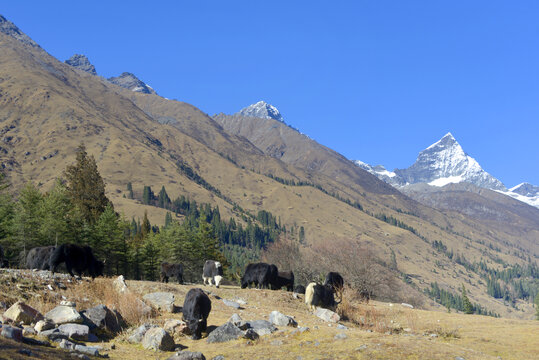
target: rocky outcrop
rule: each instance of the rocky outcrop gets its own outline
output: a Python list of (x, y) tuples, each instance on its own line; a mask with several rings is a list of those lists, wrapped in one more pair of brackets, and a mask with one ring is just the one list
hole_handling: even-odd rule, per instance
[(25, 325), (29, 325), (35, 323), (40, 320), (43, 319), (43, 315), (33, 308), (23, 302), (19, 301), (12, 305), (3, 315), (4, 319), (9, 319), (17, 324), (23, 323)]
[(65, 63), (80, 70), (84, 71), (93, 75), (97, 75), (95, 68), (95, 66), (91, 64), (89, 60), (85, 55), (79, 54), (75, 54), (70, 58), (66, 60), (65, 59)]
[(148, 94), (156, 94), (155, 90), (148, 85), (143, 82), (139, 79), (133, 74), (128, 72), (123, 72), (120, 76), (116, 77), (112, 77), (107, 80), (114, 84), (135, 92), (138, 92)]
[(67, 323), (82, 323), (83, 319), (81, 315), (76, 310), (74, 307), (61, 305), (56, 307), (44, 315), (46, 319), (52, 321), (54, 324), (59, 325)]
[(142, 346), (146, 349), (158, 350), (163, 351), (170, 351), (174, 350), (175, 344), (173, 338), (163, 329), (158, 327), (154, 327), (146, 331), (142, 340)]
[(143, 296), (143, 299), (158, 310), (165, 311), (173, 313), (179, 311), (179, 308), (174, 305), (175, 297), (172, 293), (164, 292), (156, 292), (154, 293), (147, 294)]

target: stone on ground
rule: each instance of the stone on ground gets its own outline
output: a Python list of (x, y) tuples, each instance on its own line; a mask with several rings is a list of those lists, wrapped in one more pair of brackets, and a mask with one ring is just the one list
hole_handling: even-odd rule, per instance
[(23, 338), (22, 329), (15, 327), (7, 325), (3, 325), (1, 329), (0, 335), (5, 338), (13, 340), (18, 342), (22, 342)]
[(149, 324), (143, 324), (134, 330), (132, 334), (128, 337), (128, 342), (133, 343), (140, 343), (142, 340), (146, 332), (150, 329), (157, 326)]
[(14, 304), (8, 309), (3, 314), (4, 319), (9, 319), (18, 324), (22, 322), (24, 325), (29, 325), (43, 319), (43, 316), (40, 312), (28, 305), (23, 302), (19, 301)]
[(85, 310), (81, 312), (86, 324), (88, 324), (91, 330), (98, 335), (107, 336), (111, 336), (121, 331), (121, 319), (119, 319), (119, 314), (116, 314), (111, 310), (104, 305), (99, 305), (92, 308)]
[(172, 356), (167, 359), (168, 360), (206, 360), (206, 357), (200, 352), (181, 351), (176, 353)]
[(47, 319), (43, 319), (45, 320), (40, 320), (35, 324), (34, 329), (39, 333), (42, 331), (53, 329), (55, 326), (53, 322)]
[(157, 292), (153, 293), (147, 294), (143, 296), (143, 299), (158, 310), (165, 311), (173, 313), (173, 312), (177, 312), (178, 308), (174, 305), (175, 297), (172, 293), (164, 292)]
[(163, 329), (158, 327), (155, 327), (148, 330), (145, 334), (142, 340), (142, 345), (145, 349), (149, 349), (165, 351), (171, 351), (174, 349), (175, 345), (173, 338)]
[(321, 308), (317, 308), (314, 314), (321, 319), (328, 322), (332, 322), (336, 323), (340, 320), (340, 316), (336, 313), (328, 309)]
[(223, 325), (219, 327), (214, 330), (208, 335), (207, 342), (210, 343), (214, 343), (225, 342), (238, 339), (243, 336), (243, 332), (236, 326), (232, 322), (228, 322)]
[(57, 325), (68, 323), (83, 323), (83, 318), (73, 307), (60, 305), (56, 307), (47, 313), (45, 314), (45, 318), (51, 321)]
[(254, 320), (252, 321), (248, 321), (249, 326), (256, 332), (259, 336), (268, 335), (276, 331), (277, 329), (273, 324), (268, 321), (264, 320)]
[(70, 324), (63, 324), (58, 327), (58, 330), (62, 333), (66, 334), (69, 338), (76, 340), (87, 341), (89, 337), (89, 327), (86, 325), (77, 324), (73, 324), (69, 323)]
[(297, 327), (297, 322), (290, 316), (285, 315), (283, 314), (278, 311), (272, 311), (269, 316), (269, 321), (273, 324), (279, 326), (286, 326)]

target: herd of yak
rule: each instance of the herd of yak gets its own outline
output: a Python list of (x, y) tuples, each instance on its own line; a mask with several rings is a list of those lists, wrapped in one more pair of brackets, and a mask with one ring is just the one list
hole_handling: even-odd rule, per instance
[[(324, 285), (312, 282), (305, 287), (301, 285), (294, 286), (294, 275), (292, 271), (280, 272), (276, 265), (264, 263), (252, 263), (247, 265), (241, 280), (241, 289), (253, 286), (260, 289), (267, 289), (278, 290), (284, 287), (289, 291), (305, 294), (305, 302), (311, 310), (317, 307), (334, 308), (338, 303), (335, 299), (335, 294), (341, 293), (345, 282), (338, 272), (331, 272), (327, 274)], [(93, 278), (103, 275), (104, 262), (97, 259), (94, 255), (91, 247), (72, 244), (63, 244), (58, 246), (49, 246), (32, 248), (25, 257), (24, 266), (29, 269), (49, 270), (54, 274), (63, 262), (69, 275), (74, 276), (73, 271), (80, 277), (84, 271)], [(207, 329), (207, 318), (211, 310), (211, 301), (202, 289), (194, 288), (187, 293), (182, 310), (184, 319), (192, 334), (194, 339), (200, 339), (201, 333)], [(219, 261), (207, 260), (203, 266), (202, 277), (204, 284), (219, 286), (223, 277), (223, 269)], [(179, 264), (161, 263), (160, 282), (168, 282), (170, 278), (176, 279), (179, 284), (183, 284), (183, 265)], [(4, 256), (3, 250), (0, 246), (0, 267), (8, 266)]]

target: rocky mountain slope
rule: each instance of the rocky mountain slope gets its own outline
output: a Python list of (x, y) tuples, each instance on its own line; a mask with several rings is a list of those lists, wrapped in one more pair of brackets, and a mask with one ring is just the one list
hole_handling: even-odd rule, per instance
[(92, 75), (97, 75), (97, 73), (94, 65), (91, 64), (89, 60), (85, 55), (80, 54), (76, 54), (71, 57), (71, 58), (66, 60), (65, 63), (75, 68), (77, 68), (88, 73)]
[(125, 88), (134, 92), (138, 92), (148, 94), (156, 94), (155, 90), (145, 83), (138, 79), (133, 73), (125, 72), (120, 75), (116, 77), (112, 77), (107, 80), (112, 83)]
[[(414, 201), (336, 152), (317, 143), (278, 120), (254, 117), (218, 115), (213, 118), (191, 105), (122, 87), (58, 61), (40, 49), (0, 32), (0, 128), (1, 136), (0, 162), (14, 193), (30, 180), (44, 191), (49, 190), (56, 179), (74, 159), (75, 150), (82, 141), (94, 157), (107, 186), (107, 194), (120, 213), (141, 218), (147, 209), (152, 224), (163, 224), (164, 210), (146, 206), (124, 197), (128, 181), (139, 191), (147, 184), (158, 190), (164, 185), (171, 198), (184, 195), (198, 202), (219, 206), (222, 217), (242, 220), (238, 207), (254, 215), (260, 210), (272, 211), (289, 228), (304, 226), (306, 243), (328, 242), (335, 238), (354, 239), (373, 246), (378, 256), (388, 262), (393, 251), (400, 271), (409, 275), (410, 280), (422, 289), (435, 280), (452, 292), (457, 292), (463, 280), (458, 272), (467, 273), (466, 281), (473, 285), (470, 290), (472, 298), (489, 309), (505, 315), (510, 313), (503, 303), (486, 295), (484, 278), (441, 254), (433, 253), (434, 240), (473, 261), (498, 259), (507, 264), (522, 264), (529, 254), (534, 260), (539, 252), (538, 227), (523, 228), (517, 223), (510, 229), (498, 229), (454, 211), (438, 211)], [(522, 311), (511, 316), (530, 316), (530, 308), (522, 302)], [(499, 251), (492, 251), (492, 243)], [(492, 267), (502, 266), (493, 262)]]
[(406, 192), (406, 187), (416, 184), (426, 184), (437, 187), (442, 187), (448, 184), (467, 183), (483, 188), (497, 191), (535, 207), (539, 207), (539, 194), (535, 186), (525, 183), (518, 185), (508, 190), (500, 181), (482, 169), (476, 160), (467, 155), (450, 132), (437, 142), (420, 152), (415, 163), (408, 168), (389, 171), (382, 165), (372, 166), (359, 160), (354, 161), (357, 165), (375, 175), (382, 180)]

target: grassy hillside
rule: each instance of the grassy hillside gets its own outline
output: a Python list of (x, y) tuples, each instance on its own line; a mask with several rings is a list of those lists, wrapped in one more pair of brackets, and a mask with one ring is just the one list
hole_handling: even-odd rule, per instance
[[(59, 62), (41, 50), (29, 47), (0, 33), (0, 125), (3, 141), (0, 151), (0, 159), (14, 194), (28, 181), (38, 184), (42, 191), (48, 191), (56, 179), (74, 159), (76, 147), (82, 142), (95, 158), (107, 186), (107, 194), (117, 210), (127, 215), (141, 218), (146, 210), (153, 224), (164, 223), (164, 211), (124, 197), (128, 181), (139, 192), (146, 184), (157, 190), (164, 186), (171, 197), (184, 195), (198, 202), (219, 206), (222, 217), (239, 216), (236, 205), (255, 215), (260, 210), (271, 211), (287, 228), (304, 226), (307, 245), (329, 242), (336, 237), (374, 244), (377, 256), (389, 263), (392, 249), (399, 269), (420, 289), (427, 288), (435, 281), (448, 290), (457, 292), (463, 282), (467, 284), (473, 301), (503, 315), (530, 318), (532, 312), (530, 304), (518, 303), (512, 308), (486, 294), (486, 283), (477, 270), (467, 265), (484, 261), (493, 268), (527, 263), (527, 253), (535, 260), (539, 250), (535, 231), (524, 237), (497, 229), (455, 212), (440, 212), (425, 206), (399, 193), (368, 173), (356, 167), (348, 169), (345, 158), (331, 151), (321, 168), (299, 167), (267, 155), (244, 138), (229, 133), (204, 113), (190, 105), (152, 95), (136, 94), (108, 83), (101, 78), (81, 72)], [(433, 246), (435, 240), (443, 243), (446, 248), (465, 257), (467, 262), (458, 263)]]

